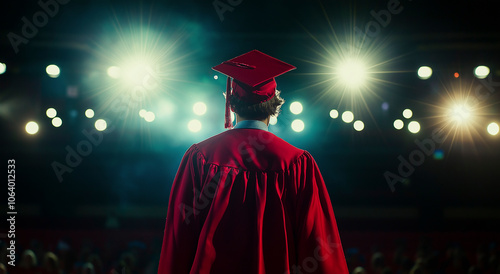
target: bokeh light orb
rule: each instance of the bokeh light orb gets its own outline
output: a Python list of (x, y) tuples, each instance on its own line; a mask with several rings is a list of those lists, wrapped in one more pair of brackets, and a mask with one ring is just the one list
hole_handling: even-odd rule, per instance
[(489, 75), (490, 71), (489, 67), (482, 65), (477, 67), (474, 70), (474, 75), (479, 79), (483, 79), (487, 77)]
[(353, 125), (354, 129), (357, 131), (362, 131), (364, 128), (364, 123), (360, 120), (358, 120), (354, 122)]
[(329, 114), (332, 119), (334, 119), (338, 118), (339, 114), (337, 110), (336, 109), (332, 109)]
[(60, 69), (57, 65), (51, 64), (46, 67), (46, 72), (51, 78), (55, 78), (59, 77), (60, 73)]
[(276, 125), (278, 120), (277, 121), (277, 117), (273, 116), (271, 116), (270, 119), (269, 124), (272, 125)]
[(411, 121), (408, 125), (408, 129), (410, 132), (415, 134), (419, 132), (421, 127), (420, 128), (420, 124), (416, 121)]
[(98, 119), (97, 121), (96, 119), (95, 125), (94, 125), (96, 129), (96, 130), (101, 131), (102, 131), (106, 130), (107, 126), (107, 122), (103, 119)]
[(144, 118), (146, 122), (153, 122), (155, 119), (155, 114), (153, 112), (149, 111), (147, 111), (144, 115), (144, 117), (142, 118)]
[(121, 69), (119, 67), (115, 66), (110, 66), (107, 70), (107, 75), (111, 78), (116, 79), (120, 78), (121, 74)]
[(202, 123), (198, 120), (194, 119), (194, 120), (189, 121), (187, 126), (189, 131), (194, 132), (199, 132), (202, 128)]
[(424, 80), (429, 79), (432, 75), (433, 71), (432, 70), (429, 66), (422, 66), (418, 69), (417, 74), (419, 78)]
[(303, 111), (303, 107), (301, 103), (296, 101), (290, 104), (290, 111), (294, 114), (298, 115), (299, 114)]
[(297, 119), (293, 121), (292, 120), (291, 126), (292, 130), (296, 132), (302, 132), (304, 130), (305, 126), (304, 122), (302, 120), (298, 119)]
[(409, 119), (413, 116), (413, 113), (411, 109), (405, 109), (402, 113), (404, 118)]
[(6, 65), (5, 63), (1, 63), (0, 61), (0, 75), (5, 73), (6, 71), (7, 66)]
[(351, 123), (354, 119), (354, 114), (350, 111), (345, 111), (342, 115), (342, 120), (346, 123)]
[(487, 131), (489, 134), (494, 136), (498, 134), (500, 129), (498, 124), (494, 122), (490, 123), (487, 127)]
[(25, 129), (28, 134), (33, 135), (37, 133), (38, 133), (39, 129), (39, 125), (35, 122), (33, 121), (31, 121), (26, 124)]
[(398, 130), (401, 130), (404, 126), (404, 122), (400, 119), (396, 119), (393, 123), (394, 128)]
[(55, 127), (60, 127), (62, 124), (62, 119), (58, 117), (54, 117), (51, 122), (53, 123), (51, 124)]
[(56, 109), (52, 108), (48, 108), (46, 111), (46, 116), (49, 118), (54, 118), (57, 114), (57, 113)]
[(205, 103), (201, 102), (198, 102), (193, 105), (193, 111), (195, 114), (200, 116), (205, 114), (207, 110), (207, 105)]
[(91, 109), (87, 109), (85, 112), (85, 116), (90, 119), (91, 118), (93, 118), (95, 114), (93, 110)]

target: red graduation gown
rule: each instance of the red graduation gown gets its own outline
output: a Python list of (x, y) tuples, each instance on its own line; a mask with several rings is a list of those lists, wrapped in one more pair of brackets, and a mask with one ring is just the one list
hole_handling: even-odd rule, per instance
[(229, 130), (190, 147), (185, 154), (176, 175), (171, 191), (158, 273), (167, 274), (204, 274), (208, 273), (225, 274), (263, 273), (274, 274), (326, 273), (342, 274), (348, 271), (330, 199), (322, 177), (315, 161), (308, 152), (294, 147), (268, 131), (242, 128)]

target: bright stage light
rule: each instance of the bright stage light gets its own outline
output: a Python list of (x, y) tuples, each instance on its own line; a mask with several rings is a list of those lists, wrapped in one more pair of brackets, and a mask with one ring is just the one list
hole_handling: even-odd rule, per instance
[(107, 122), (103, 119), (99, 119), (97, 120), (96, 120), (95, 124), (95, 128), (99, 131), (104, 131), (107, 127)]
[(353, 125), (354, 129), (357, 131), (362, 131), (364, 128), (364, 123), (360, 120), (358, 120), (354, 122)]
[(126, 61), (121, 65), (119, 67), (120, 76), (124, 81), (124, 85), (135, 85), (144, 86), (149, 89), (146, 85), (150, 85), (151, 78), (156, 76), (158, 72), (153, 69), (153, 64), (156, 63), (148, 58), (141, 56), (135, 56)]
[(421, 127), (420, 128), (420, 124), (416, 121), (411, 121), (408, 125), (408, 129), (411, 133), (415, 133), (414, 134), (419, 132)]
[(200, 131), (202, 127), (202, 123), (198, 120), (195, 119), (188, 122), (188, 127), (189, 131), (194, 132), (198, 132)]
[(58, 117), (54, 117), (52, 120), (52, 125), (55, 127), (60, 127), (62, 124), (62, 119)]
[(147, 112), (145, 109), (141, 109), (139, 112), (139, 116), (142, 118), (144, 118)]
[(31, 121), (26, 124), (25, 129), (28, 134), (32, 135), (36, 134), (39, 130), (39, 127), (37, 123), (33, 121)]
[(304, 130), (305, 126), (304, 122), (302, 120), (298, 119), (297, 119), (293, 121), (292, 120), (291, 126), (292, 130), (296, 132), (302, 132)]
[(336, 73), (338, 75), (339, 79), (346, 87), (354, 89), (361, 87), (365, 83), (367, 76), (367, 69), (365, 64), (359, 60), (353, 59), (348, 59), (338, 65)]
[(85, 116), (88, 118), (93, 118), (94, 116), (94, 111), (91, 109), (87, 109), (85, 112)]
[(400, 119), (396, 119), (393, 124), (394, 128), (398, 130), (401, 130), (404, 126), (404, 122)]
[(57, 115), (57, 111), (53, 108), (49, 108), (46, 110), (46, 114), (48, 118), (53, 118)]
[(277, 117), (273, 116), (271, 116), (270, 119), (269, 124), (272, 125), (276, 125), (277, 123)]
[(200, 116), (205, 114), (207, 110), (207, 107), (205, 103), (201, 102), (198, 102), (193, 105), (193, 111), (195, 114)]
[(1, 63), (0, 61), (0, 75), (5, 73), (6, 71), (6, 65), (5, 63)]
[(59, 77), (60, 73), (60, 69), (57, 65), (51, 64), (46, 67), (46, 72), (51, 78), (55, 78)]
[(432, 69), (428, 66), (422, 66), (418, 69), (417, 73), (419, 78), (424, 80), (429, 79), (432, 75)]
[(352, 112), (350, 111), (345, 111), (342, 115), (342, 120), (346, 123), (350, 123), (354, 120), (354, 116)]
[(487, 132), (491, 135), (497, 135), (499, 133), (500, 129), (498, 124), (494, 122), (490, 123), (487, 127)]
[(475, 76), (479, 79), (483, 79), (487, 77), (489, 75), (490, 71), (489, 67), (485, 66), (479, 66), (475, 68), (474, 72)]
[(339, 114), (337, 110), (336, 109), (332, 109), (329, 114), (332, 119), (334, 119), (338, 118)]
[(459, 124), (465, 124), (470, 119), (472, 115), (470, 109), (464, 104), (458, 104), (460, 105), (455, 105), (451, 111), (451, 116), (453, 120)]
[(303, 107), (301, 103), (296, 101), (294, 102), (292, 102), (290, 106), (290, 111), (294, 114), (298, 115), (299, 114), (303, 111)]
[(214, 75), (213, 79), (214, 77), (214, 80), (216, 80), (218, 79), (218, 75)]
[(112, 66), (108, 68), (107, 71), (108, 76), (114, 79), (116, 79), (120, 78), (121, 74), (121, 69), (119, 67), (115, 66)]
[(149, 111), (145, 113), (143, 118), (144, 118), (146, 122), (153, 122), (155, 119), (155, 114), (153, 112)]
[(408, 109), (405, 109), (402, 113), (404, 118), (409, 119), (411, 118), (413, 114), (412, 110)]

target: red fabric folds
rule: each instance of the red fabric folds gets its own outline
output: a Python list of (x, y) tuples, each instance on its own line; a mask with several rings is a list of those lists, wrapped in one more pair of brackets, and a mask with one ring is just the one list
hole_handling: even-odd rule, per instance
[(339, 235), (329, 196), (322, 177), (314, 159), (307, 151), (297, 149), (271, 133), (256, 129), (232, 129), (190, 147), (184, 155), (172, 187), (158, 272), (163, 274), (254, 273), (286, 274), (291, 273), (348, 273)]

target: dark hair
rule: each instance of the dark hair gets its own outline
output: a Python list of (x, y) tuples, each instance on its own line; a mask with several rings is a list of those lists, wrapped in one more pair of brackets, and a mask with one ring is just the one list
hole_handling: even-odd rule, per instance
[(274, 96), (269, 100), (265, 102), (256, 104), (249, 104), (240, 100), (233, 95), (230, 98), (230, 102), (231, 106), (235, 113), (236, 113), (243, 118), (248, 119), (262, 120), (270, 116), (278, 116), (282, 106), (285, 100), (280, 97), (280, 91), (277, 90)]

